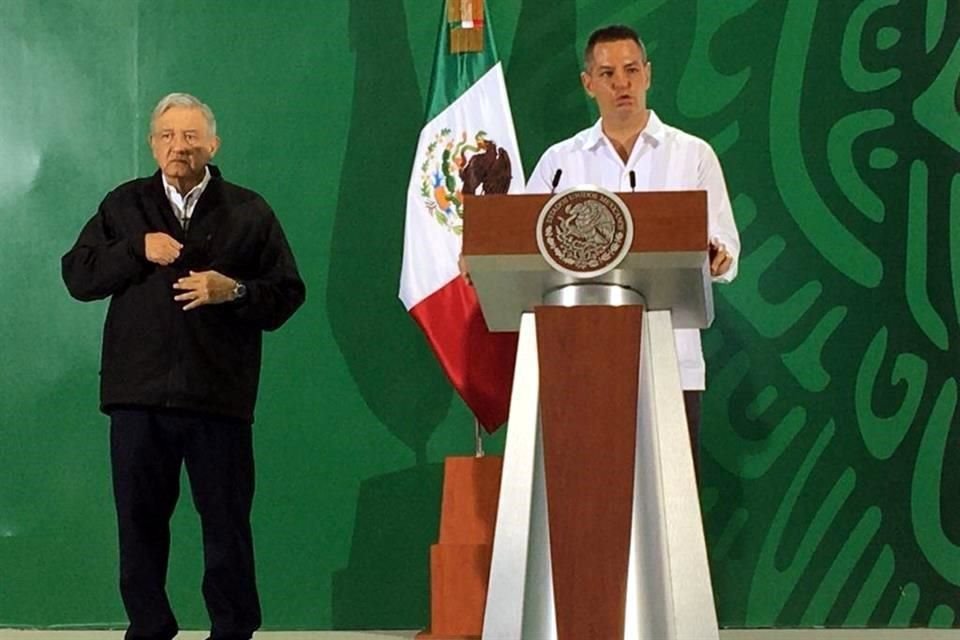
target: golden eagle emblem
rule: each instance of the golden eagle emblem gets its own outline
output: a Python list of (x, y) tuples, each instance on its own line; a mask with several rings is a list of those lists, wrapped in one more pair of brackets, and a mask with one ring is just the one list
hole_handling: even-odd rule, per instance
[(508, 192), (512, 178), (512, 164), (508, 152), (491, 139), (485, 131), (478, 131), (470, 141), (466, 132), (462, 132), (459, 138), (453, 137), (451, 129), (443, 128), (427, 146), (425, 159), (421, 166), (421, 195), (424, 199), (428, 212), (442, 225), (457, 235), (462, 234), (462, 222), (463, 214), (462, 195), (504, 194)]

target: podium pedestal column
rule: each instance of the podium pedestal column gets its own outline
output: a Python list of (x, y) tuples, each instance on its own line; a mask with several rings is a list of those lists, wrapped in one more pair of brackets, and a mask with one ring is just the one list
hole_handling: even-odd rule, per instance
[[(572, 616), (592, 617), (594, 612), (557, 594), (564, 586), (557, 587), (555, 541), (553, 507), (547, 473), (547, 428), (541, 406), (544, 359), (540, 356), (537, 336), (539, 319), (527, 312), (522, 319), (503, 470), (483, 634), (483, 640), (578, 640), (585, 637), (673, 640), (718, 640), (719, 634), (673, 336), (673, 327), (669, 310), (643, 313), (636, 394), (635, 446), (628, 448), (633, 460), (627, 559), (620, 631), (614, 635), (572, 635), (563, 621)], [(579, 629), (612, 622), (574, 621)], [(610, 507), (620, 518), (619, 505)], [(619, 465), (621, 452), (613, 453)], [(623, 551), (617, 550), (618, 567)], [(579, 562), (575, 557), (560, 562)]]

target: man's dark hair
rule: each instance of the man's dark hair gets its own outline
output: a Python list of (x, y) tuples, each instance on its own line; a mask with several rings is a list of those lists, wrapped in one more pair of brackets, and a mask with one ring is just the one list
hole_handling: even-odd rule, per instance
[(600, 43), (605, 43), (626, 40), (630, 40), (636, 43), (639, 47), (641, 51), (641, 62), (646, 63), (647, 59), (645, 46), (636, 31), (630, 27), (623, 25), (612, 25), (596, 29), (589, 37), (584, 52), (584, 70), (590, 69), (593, 59), (593, 52), (596, 45)]

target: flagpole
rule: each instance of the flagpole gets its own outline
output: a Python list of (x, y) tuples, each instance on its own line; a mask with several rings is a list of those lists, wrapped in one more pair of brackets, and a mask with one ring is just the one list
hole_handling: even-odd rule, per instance
[(485, 455), (483, 447), (482, 432), (481, 426), (478, 420), (475, 415), (474, 419), (475, 427), (475, 458), (481, 458)]
[[(502, 455), (485, 456), (481, 421), (491, 428), (507, 420), (511, 390), (512, 364), (516, 357), (516, 336), (490, 333), (479, 319), (482, 311), (468, 281), (459, 275), (457, 256), (462, 252), (463, 195), (478, 193), (474, 178), (464, 188), (462, 171), (483, 164), (484, 154), (491, 153), (499, 169), (484, 172), (481, 193), (522, 191), (524, 178), (504, 80), (492, 36), (484, 0), (432, 0), (442, 7), (425, 117), (409, 182), (399, 295), (406, 308), (421, 327), (446, 374), (474, 416), (474, 455), (453, 455), (445, 457), (439, 539), (430, 549), (430, 627), (417, 635), (420, 640), (481, 638), (502, 465)], [(504, 186), (503, 175), (511, 177)], [(512, 169), (502, 171), (507, 162)]]

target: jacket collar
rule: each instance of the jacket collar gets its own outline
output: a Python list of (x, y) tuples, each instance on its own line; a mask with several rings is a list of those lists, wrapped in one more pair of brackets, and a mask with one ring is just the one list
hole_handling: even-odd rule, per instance
[[(207, 167), (210, 172), (210, 181), (197, 203), (192, 218), (195, 224), (203, 216), (218, 207), (224, 201), (222, 173), (217, 166), (208, 163)], [(169, 216), (170, 228), (179, 231), (181, 227), (170, 206), (164, 187), (161, 171), (158, 169), (153, 175), (148, 178), (144, 188), (148, 199), (163, 212), (165, 217)]]

